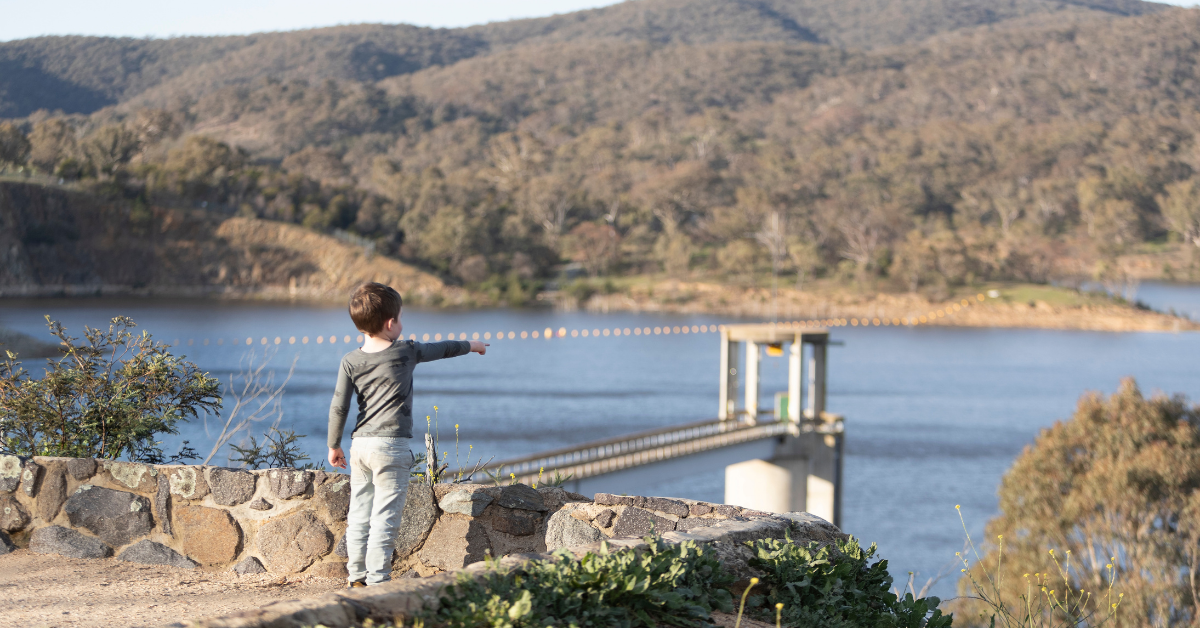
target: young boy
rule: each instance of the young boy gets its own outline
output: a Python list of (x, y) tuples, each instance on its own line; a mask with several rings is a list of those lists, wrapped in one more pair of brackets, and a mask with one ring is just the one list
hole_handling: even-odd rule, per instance
[(488, 345), (477, 341), (452, 341), (429, 343), (402, 341), (401, 298), (396, 290), (378, 283), (367, 283), (357, 289), (350, 300), (349, 313), (356, 326), (366, 337), (363, 346), (345, 355), (341, 361), (337, 384), (329, 414), (328, 441), (330, 465), (344, 469), (348, 464), (340, 443), (348, 413), (351, 391), (357, 395), (358, 412), (353, 431), (350, 456), (351, 492), (346, 541), (348, 556), (349, 588), (378, 584), (390, 579), (392, 553), (414, 461), (410, 445), (412, 437), (412, 373), (416, 364), (475, 352), (484, 355)]

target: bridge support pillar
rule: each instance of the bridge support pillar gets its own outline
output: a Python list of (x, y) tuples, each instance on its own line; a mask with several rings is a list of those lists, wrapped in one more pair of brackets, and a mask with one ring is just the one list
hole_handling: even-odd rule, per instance
[(826, 414), (828, 430), (808, 432), (785, 436), (777, 447), (774, 457), (769, 460), (757, 459), (726, 466), (725, 503), (770, 512), (805, 511), (841, 526), (843, 437), (839, 418)]

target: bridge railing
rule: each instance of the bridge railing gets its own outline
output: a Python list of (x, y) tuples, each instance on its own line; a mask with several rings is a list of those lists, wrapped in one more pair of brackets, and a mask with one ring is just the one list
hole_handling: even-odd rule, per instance
[[(464, 480), (483, 483), (491, 477), (507, 478), (514, 474), (519, 482), (535, 481), (541, 473), (558, 473), (576, 480), (746, 442), (781, 436), (789, 432), (820, 431), (827, 429), (826, 424), (780, 422), (768, 418), (754, 423), (713, 419), (641, 432), (541, 453), (531, 456), (503, 461), (480, 469), (474, 475), (464, 476)], [(543, 483), (551, 478), (543, 477)]]

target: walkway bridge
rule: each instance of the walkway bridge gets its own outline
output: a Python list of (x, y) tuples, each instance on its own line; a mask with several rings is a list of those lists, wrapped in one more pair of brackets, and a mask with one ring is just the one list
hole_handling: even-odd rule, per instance
[[(831, 344), (828, 330), (767, 324), (725, 326), (721, 332), (720, 406), (717, 418), (592, 442), (495, 463), (478, 470), (470, 480), (487, 483), (489, 476), (516, 477), (521, 482), (548, 481), (555, 472), (570, 478), (563, 488), (583, 494), (598, 492), (641, 494), (645, 486), (725, 468), (725, 503), (774, 512), (804, 510), (839, 525), (841, 517), (844, 425), (842, 417), (825, 412), (827, 349)], [(771, 355), (789, 354), (788, 391), (776, 394), (775, 409), (760, 409), (759, 364), (764, 351)], [(739, 383), (744, 389), (744, 404), (737, 405)]]

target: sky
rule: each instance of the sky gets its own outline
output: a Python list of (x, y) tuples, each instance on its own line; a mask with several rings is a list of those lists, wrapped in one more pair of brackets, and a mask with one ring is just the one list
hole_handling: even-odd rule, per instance
[[(268, 31), (290, 30), (355, 23), (404, 23), (436, 27), (458, 27), (528, 17), (538, 17), (615, 4), (618, 0), (339, 0), (190, 0), (58, 0), (51, 5), (28, 0), (0, 0), (0, 41), (47, 35), (73, 34), (162, 38), (181, 35), (243, 34)], [(1170, 4), (1193, 6), (1199, 0), (1165, 0)]]

